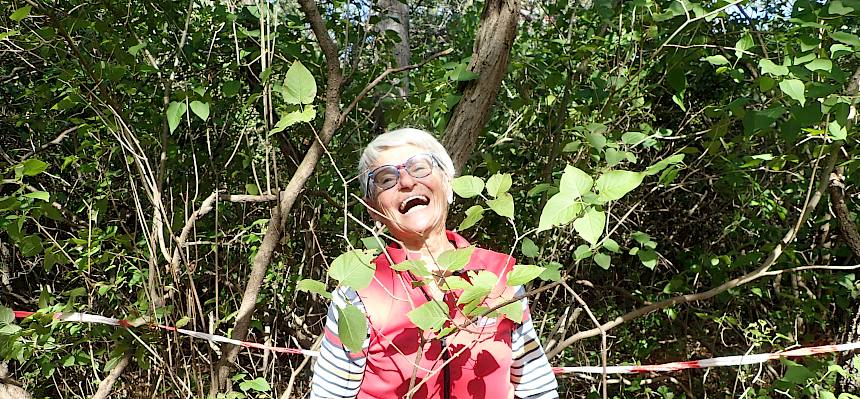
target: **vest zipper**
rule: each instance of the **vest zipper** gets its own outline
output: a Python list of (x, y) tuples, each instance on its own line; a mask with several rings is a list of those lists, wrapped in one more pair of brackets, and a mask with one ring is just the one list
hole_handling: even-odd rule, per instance
[(449, 353), (445, 338), (443, 337), (441, 340), (442, 349), (443, 371), (443, 399), (451, 399), (451, 376), (449, 367), (448, 363), (449, 357)]

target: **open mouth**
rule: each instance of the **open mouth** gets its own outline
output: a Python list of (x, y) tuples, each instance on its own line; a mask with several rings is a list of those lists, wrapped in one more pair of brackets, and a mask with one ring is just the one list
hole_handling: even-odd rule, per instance
[(407, 214), (413, 211), (419, 210), (425, 208), (429, 205), (429, 199), (427, 196), (419, 195), (414, 195), (409, 197), (402, 201), (400, 205), (399, 210), (402, 214)]

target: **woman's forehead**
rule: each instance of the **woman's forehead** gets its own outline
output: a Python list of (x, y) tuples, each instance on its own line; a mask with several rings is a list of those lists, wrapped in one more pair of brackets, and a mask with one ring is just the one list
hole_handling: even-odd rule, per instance
[(388, 148), (380, 152), (374, 163), (373, 168), (385, 165), (398, 165), (403, 163), (414, 155), (428, 152), (424, 149), (410, 144)]

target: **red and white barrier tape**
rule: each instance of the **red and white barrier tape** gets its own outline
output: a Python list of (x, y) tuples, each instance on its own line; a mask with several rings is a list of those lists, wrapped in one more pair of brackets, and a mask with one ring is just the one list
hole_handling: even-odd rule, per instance
[[(656, 372), (667, 372), (688, 369), (695, 369), (756, 364), (785, 357), (800, 357), (818, 354), (849, 351), (860, 349), (860, 342), (835, 345), (828, 345), (793, 349), (781, 352), (773, 353), (718, 357), (715, 358), (651, 365), (609, 366), (605, 369), (607, 374), (626, 374)], [(318, 356), (319, 352), (311, 350), (277, 347), (232, 339), (222, 336), (188, 330), (164, 325), (156, 325), (157, 328), (209, 341), (236, 345), (244, 347), (268, 350), (281, 353), (300, 354), (308, 356)], [(63, 322), (77, 322), (103, 324), (128, 328), (135, 327), (130, 321), (83, 313), (54, 313), (53, 319)], [(605, 371), (602, 366), (580, 366), (576, 367), (553, 367), (553, 371), (557, 374), (578, 373), (601, 374)], [(35, 314), (34, 312), (13, 311), (16, 318), (25, 318)]]

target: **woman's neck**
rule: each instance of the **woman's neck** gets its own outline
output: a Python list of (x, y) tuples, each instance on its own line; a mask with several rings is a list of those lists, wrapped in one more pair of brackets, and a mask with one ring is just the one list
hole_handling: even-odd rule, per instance
[(448, 240), (446, 232), (443, 230), (439, 230), (423, 238), (423, 240), (411, 242), (403, 242), (404, 247), (407, 251), (421, 254), (421, 258), (424, 259), (428, 266), (432, 266), (435, 261), (443, 252), (457, 248)]

